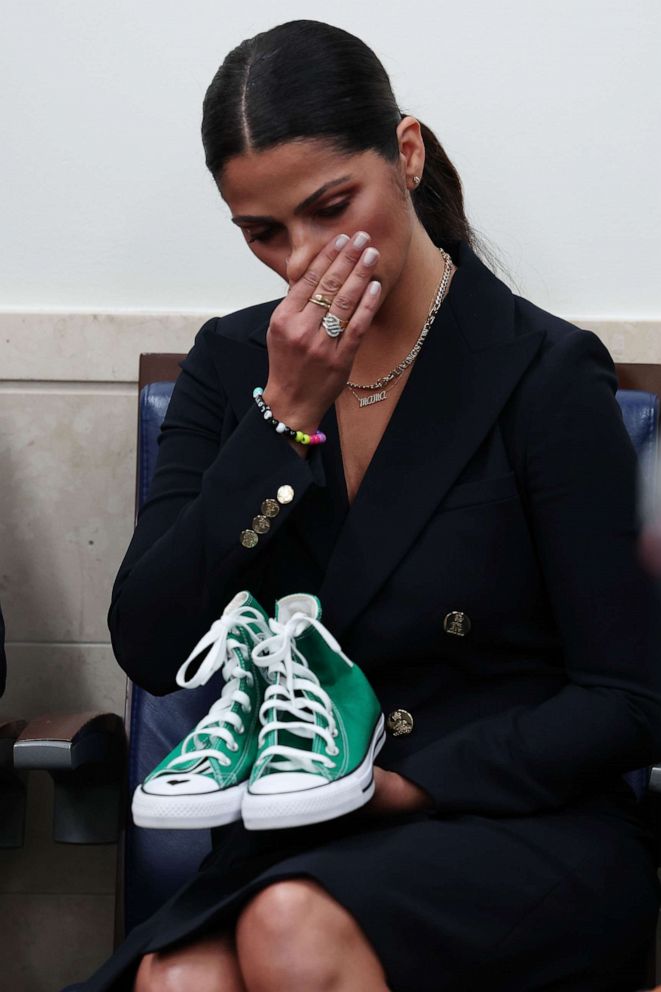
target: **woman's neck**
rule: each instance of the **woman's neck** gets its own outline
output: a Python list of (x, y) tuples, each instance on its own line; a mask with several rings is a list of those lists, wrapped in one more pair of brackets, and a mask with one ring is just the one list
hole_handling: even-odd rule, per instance
[(356, 355), (350, 376), (353, 381), (371, 382), (388, 372), (402, 360), (414, 346), (426, 320), (444, 271), (444, 258), (423, 229), (421, 234), (412, 238), (406, 261), (399, 278), (380, 307)]

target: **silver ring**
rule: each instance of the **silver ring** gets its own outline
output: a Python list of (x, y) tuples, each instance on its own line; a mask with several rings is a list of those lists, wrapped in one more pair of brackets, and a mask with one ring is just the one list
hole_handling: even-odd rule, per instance
[(321, 323), (329, 337), (334, 338), (338, 337), (345, 329), (348, 324), (348, 321), (343, 321), (335, 315), (329, 312), (328, 312), (323, 318)]

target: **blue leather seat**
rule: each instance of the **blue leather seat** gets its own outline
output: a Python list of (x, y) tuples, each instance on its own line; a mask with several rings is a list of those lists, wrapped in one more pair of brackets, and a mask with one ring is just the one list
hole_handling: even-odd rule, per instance
[[(136, 828), (127, 818), (125, 842), (123, 910), (126, 933), (146, 918), (189, 877), (193, 875), (210, 847), (209, 831), (159, 831)], [(164, 697), (155, 697), (134, 685), (130, 695), (129, 796), (145, 776), (156, 764), (208, 710), (220, 691), (216, 681), (212, 680), (208, 685), (193, 692), (176, 692)], [(658, 397), (651, 393), (621, 389), (617, 394), (626, 426), (639, 456), (642, 474), (652, 481), (655, 473), (659, 408)], [(157, 437), (173, 387), (173, 383), (159, 382), (144, 387), (140, 394), (138, 480), (138, 500), (141, 504), (147, 493), (157, 454)], [(627, 775), (639, 798), (646, 792), (649, 770), (643, 769)]]

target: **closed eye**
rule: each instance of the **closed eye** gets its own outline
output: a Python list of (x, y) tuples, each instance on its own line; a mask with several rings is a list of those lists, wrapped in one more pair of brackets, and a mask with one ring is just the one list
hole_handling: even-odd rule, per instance
[(272, 228), (267, 231), (247, 238), (248, 245), (254, 242), (266, 242), (271, 239), (271, 238), (276, 231)]
[(317, 210), (318, 215), (325, 217), (336, 216), (340, 214), (349, 204), (349, 200), (328, 207)]
[[(340, 203), (316, 211), (316, 215), (326, 218), (339, 216), (347, 207), (351, 201), (347, 200)], [(266, 242), (270, 240), (277, 230), (274, 226), (248, 238), (247, 241), (250, 244), (254, 242)]]

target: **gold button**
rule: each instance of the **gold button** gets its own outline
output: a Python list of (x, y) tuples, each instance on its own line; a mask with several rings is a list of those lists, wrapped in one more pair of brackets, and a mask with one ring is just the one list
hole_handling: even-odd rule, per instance
[(444, 621), (444, 630), (449, 634), (463, 637), (470, 632), (471, 626), (470, 618), (462, 611), (452, 611), (445, 616)]
[(264, 515), (257, 515), (253, 518), (252, 525), (252, 529), (258, 534), (265, 534), (270, 528), (270, 521)]
[(280, 507), (277, 501), (269, 498), (263, 501), (261, 508), (262, 514), (269, 518), (273, 518), (277, 516), (280, 511)]
[(412, 715), (407, 711), (403, 709), (397, 709), (389, 714), (386, 723), (387, 729), (395, 736), (407, 735), (411, 733), (414, 725), (414, 721)]
[(240, 537), (241, 545), (247, 548), (253, 548), (257, 544), (259, 539), (254, 530), (250, 529), (242, 530)]
[(280, 504), (288, 504), (294, 499), (294, 489), (289, 485), (284, 485), (279, 487), (276, 494), (277, 500)]

